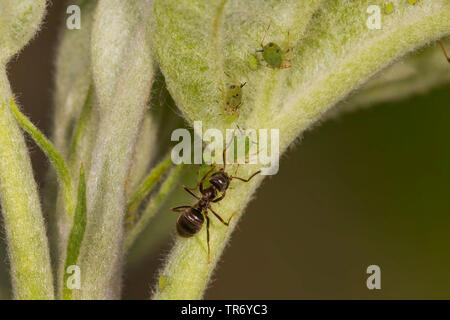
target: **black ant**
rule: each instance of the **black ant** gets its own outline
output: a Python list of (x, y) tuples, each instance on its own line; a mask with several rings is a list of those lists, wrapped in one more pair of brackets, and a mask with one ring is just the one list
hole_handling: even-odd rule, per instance
[[(208, 180), (212, 185), (204, 188), (203, 183), (210, 173), (215, 170), (215, 165), (205, 174), (195, 187), (189, 188), (183, 185), (183, 189), (196, 198), (198, 202), (191, 206), (180, 206), (171, 208), (172, 211), (177, 212), (182, 212), (177, 221), (176, 226), (178, 235), (182, 237), (188, 238), (193, 236), (199, 232), (203, 226), (206, 217), (208, 255), (208, 265), (210, 262), (210, 243), (209, 231), (210, 221), (208, 215), (208, 210), (210, 210), (217, 218), (220, 222), (227, 226), (229, 226), (230, 221), (237, 212), (233, 213), (227, 221), (226, 221), (216, 212), (211, 208), (211, 202), (216, 203), (224, 199), (227, 190), (232, 180), (236, 179), (244, 182), (248, 182), (261, 171), (260, 170), (251, 175), (248, 179), (229, 175), (225, 172), (226, 164), (225, 159), (226, 147), (223, 152), (223, 167), (212, 174)], [(198, 189), (201, 194), (200, 197), (191, 191)], [(217, 197), (220, 192), (221, 196)], [(234, 140), (233, 136), (232, 143)]]

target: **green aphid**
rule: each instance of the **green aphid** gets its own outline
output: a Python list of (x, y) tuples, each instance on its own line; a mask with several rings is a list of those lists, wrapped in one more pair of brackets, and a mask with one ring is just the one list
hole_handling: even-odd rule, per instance
[(167, 280), (166, 276), (160, 276), (158, 280), (159, 291), (163, 291), (165, 288), (167, 284)]
[(225, 74), (235, 82), (235, 84), (231, 84), (227, 86), (227, 89), (225, 93), (223, 91), (222, 93), (224, 97), (225, 103), (225, 111), (230, 114), (235, 116), (238, 112), (238, 110), (242, 103), (242, 94), (243, 96), (242, 88), (245, 86), (246, 82), (242, 83), (241, 83), (226, 73)]
[(394, 9), (394, 8), (393, 4), (389, 2), (389, 4), (388, 2), (385, 6), (385, 13), (388, 14), (392, 13)]
[[(288, 48), (284, 51), (280, 46), (273, 42), (269, 42), (268, 44), (264, 45), (264, 41), (268, 31), (270, 27), (270, 24), (264, 34), (261, 44), (262, 49), (256, 51), (262, 53), (263, 60), (268, 64), (266, 66), (273, 69), (282, 69), (289, 68), (292, 66), (285, 63), (291, 61), (292, 57), (292, 51), (289, 45), (289, 41), (290, 37), (288, 31)], [(288, 53), (291, 53), (291, 57), (287, 57)]]
[(417, 3), (417, 0), (408, 0), (409, 4), (414, 5)]
[(249, 66), (251, 70), (257, 70), (259, 66), (259, 62), (258, 58), (254, 54), (250, 54), (249, 57)]

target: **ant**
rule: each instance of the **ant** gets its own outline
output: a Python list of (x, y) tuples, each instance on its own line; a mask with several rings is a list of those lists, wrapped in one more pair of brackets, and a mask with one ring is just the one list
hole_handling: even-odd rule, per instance
[[(199, 232), (203, 226), (205, 218), (206, 220), (208, 254), (208, 265), (210, 262), (210, 239), (209, 232), (210, 220), (208, 214), (208, 209), (212, 212), (220, 222), (229, 227), (230, 221), (237, 212), (233, 213), (227, 222), (216, 212), (211, 208), (211, 203), (216, 203), (224, 199), (227, 190), (232, 180), (236, 179), (247, 183), (255, 176), (261, 172), (261, 170), (254, 173), (247, 179), (230, 175), (225, 172), (226, 164), (225, 158), (227, 147), (223, 150), (223, 167), (211, 175), (208, 180), (212, 186), (204, 188), (203, 183), (206, 179), (215, 169), (215, 165), (212, 165), (211, 169), (204, 175), (195, 187), (189, 188), (183, 185), (183, 189), (196, 198), (198, 202), (191, 206), (179, 206), (170, 209), (175, 212), (182, 212), (177, 221), (176, 226), (178, 235), (182, 237), (188, 238), (193, 236)], [(202, 196), (197, 196), (193, 191), (198, 189)], [(232, 141), (234, 143), (234, 134)], [(219, 192), (222, 195), (218, 196)]]

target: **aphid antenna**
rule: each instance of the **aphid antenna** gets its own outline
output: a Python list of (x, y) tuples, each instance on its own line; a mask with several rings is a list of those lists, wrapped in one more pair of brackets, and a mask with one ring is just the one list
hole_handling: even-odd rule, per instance
[(243, 83), (243, 84), (239, 81), (230, 75), (226, 72), (224, 72), (226, 76), (233, 80), (235, 82), (242, 88), (244, 85), (245, 87), (246, 82)]
[(265, 38), (270, 27), (270, 22), (266, 30), (265, 31), (265, 32), (260, 44), (261, 44), (261, 47), (264, 48), (264, 44), (263, 46)]

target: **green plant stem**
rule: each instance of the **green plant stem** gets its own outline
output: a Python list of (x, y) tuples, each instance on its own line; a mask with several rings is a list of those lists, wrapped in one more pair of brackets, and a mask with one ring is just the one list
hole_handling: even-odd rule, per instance
[(0, 71), (0, 197), (4, 221), (14, 295), (16, 299), (54, 299), (53, 279), (51, 271), (50, 258), (46, 233), (37, 188), (33, 174), (30, 160), (23, 136), (9, 105), (10, 100), (12, 96), (5, 70)]
[(65, 161), (59, 153), (55, 149), (52, 144), (31, 122), (27, 117), (20, 112), (13, 99), (10, 99), (10, 105), (12, 110), (22, 128), (31, 136), (36, 143), (47, 156), (54, 167), (63, 189), (65, 210), (69, 218), (72, 219), (74, 214), (75, 206), (74, 196), (71, 177)]
[(87, 191), (88, 219), (84, 238), (80, 252), (79, 263), (83, 276), (82, 288), (73, 294), (74, 299), (117, 299), (120, 295), (120, 282), (123, 256), (124, 220), (126, 205), (125, 186), (130, 170), (139, 129), (146, 111), (154, 70), (154, 62), (151, 47), (151, 29), (152, 1), (144, 0), (136, 1), (100, 0), (96, 9), (91, 41), (91, 58), (95, 90), (98, 101), (97, 109), (99, 117), (98, 132), (87, 178)]
[(127, 233), (124, 244), (124, 251), (127, 252), (131, 247), (137, 238), (145, 228), (150, 220), (158, 210), (176, 185), (177, 181), (183, 170), (184, 165), (181, 164), (176, 167), (171, 169), (167, 177), (163, 183), (155, 196), (150, 198), (149, 203), (142, 215), (134, 225), (132, 229)]
[[(68, 267), (72, 265), (76, 265), (84, 235), (86, 224), (87, 217), (86, 216), (87, 209), (86, 204), (86, 188), (84, 168), (81, 164), (80, 169), (77, 205), (74, 220), (67, 244), (66, 261), (64, 270), (67, 270)], [(66, 284), (69, 274), (64, 271), (63, 284), (63, 300), (70, 300), (72, 297), (72, 291)]]
[(172, 163), (170, 152), (150, 173), (143, 181), (140, 185), (135, 193), (133, 194), (128, 202), (126, 209), (127, 210), (126, 215), (127, 219), (133, 220), (132, 217), (138, 207), (143, 200), (153, 188), (160, 179), (163, 174), (168, 170)]
[(89, 117), (92, 110), (92, 99), (94, 88), (93, 90), (93, 85), (91, 85), (88, 92), (78, 121), (73, 134), (71, 146), (69, 152), (69, 163), (72, 163), (74, 158), (83, 133), (85, 129), (88, 122)]

